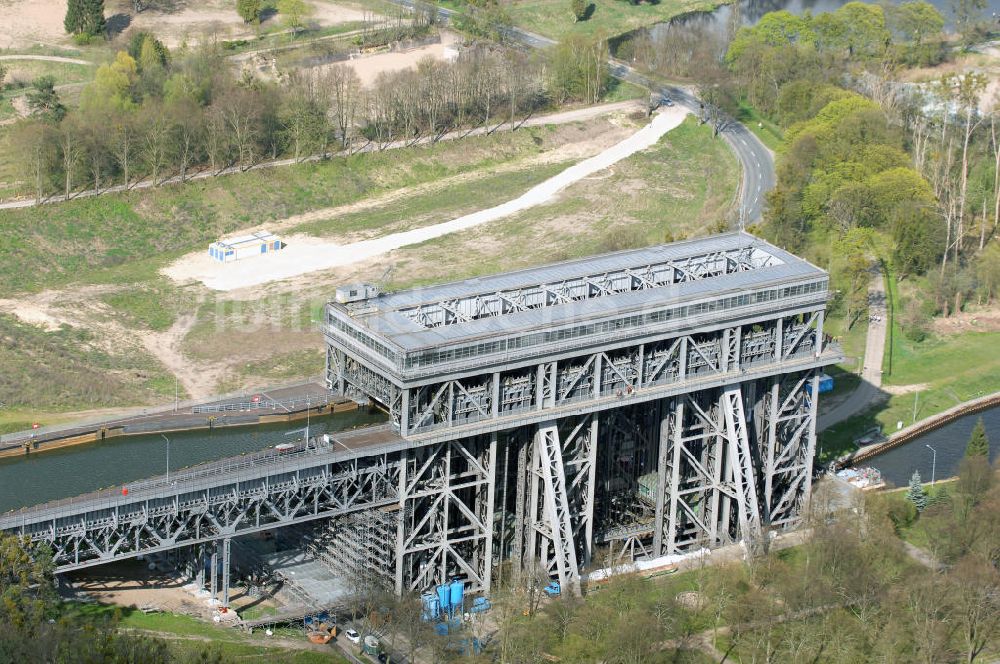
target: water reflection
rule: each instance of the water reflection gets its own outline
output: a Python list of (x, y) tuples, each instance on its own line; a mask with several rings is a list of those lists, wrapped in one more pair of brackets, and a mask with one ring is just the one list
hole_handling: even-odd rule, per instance
[[(774, 11), (785, 10), (795, 14), (802, 14), (808, 11), (814, 14), (835, 11), (849, 0), (745, 0), (740, 2), (722, 6), (713, 12), (696, 12), (626, 35), (612, 44), (612, 50), (620, 57), (630, 61), (635, 54), (642, 58), (644, 49), (649, 49), (657, 53), (664, 51), (676, 51), (662, 56), (661, 63), (673, 65), (670, 70), (681, 76), (690, 76), (688, 72), (680, 71), (685, 60), (689, 62), (704, 48), (720, 52), (725, 49), (725, 44), (740, 26), (756, 24), (766, 14)], [(951, 0), (931, 0), (931, 4), (935, 6), (950, 25), (953, 16)], [(1000, 16), (1000, 0), (987, 0), (986, 8), (982, 13), (983, 19)]]

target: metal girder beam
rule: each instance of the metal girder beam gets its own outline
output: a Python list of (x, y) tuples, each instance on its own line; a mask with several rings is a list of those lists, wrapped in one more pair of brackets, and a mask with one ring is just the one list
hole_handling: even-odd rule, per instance
[(740, 534), (747, 544), (748, 549), (759, 542), (760, 532), (760, 512), (756, 487), (756, 476), (753, 457), (751, 453), (741, 389), (739, 385), (732, 385), (723, 390), (722, 403), (726, 424), (729, 452), (729, 463), (739, 511)]
[(535, 458), (538, 465), (537, 471), (542, 483), (537, 489), (541, 494), (544, 511), (535, 522), (535, 529), (551, 543), (554, 566), (561, 585), (575, 595), (580, 595), (580, 576), (564, 467), (564, 462), (557, 423), (553, 421), (539, 426), (535, 435)]

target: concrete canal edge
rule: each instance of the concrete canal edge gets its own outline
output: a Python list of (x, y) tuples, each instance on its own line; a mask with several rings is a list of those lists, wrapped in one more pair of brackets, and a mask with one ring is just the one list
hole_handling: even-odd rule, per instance
[(910, 441), (926, 433), (967, 415), (987, 410), (1000, 405), (1000, 391), (992, 394), (962, 403), (942, 412), (923, 419), (890, 435), (884, 442), (866, 447), (842, 456), (831, 463), (831, 469), (836, 470), (849, 467), (872, 458)]
[(58, 430), (50, 430), (41, 435), (33, 436), (28, 432), (19, 440), (8, 443), (0, 447), (0, 459), (20, 456), (123, 437), (164, 433), (184, 432), (301, 421), (309, 416), (315, 417), (359, 409), (358, 403), (330, 393), (323, 401), (297, 399), (298, 403), (276, 412), (277, 408), (261, 408), (250, 410), (227, 410), (211, 413), (181, 412), (138, 416), (129, 419), (83, 424), (68, 424)]

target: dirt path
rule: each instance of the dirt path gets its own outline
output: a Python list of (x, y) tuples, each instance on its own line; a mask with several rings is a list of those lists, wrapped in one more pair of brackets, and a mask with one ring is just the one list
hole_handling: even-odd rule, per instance
[(91, 65), (91, 62), (82, 59), (59, 56), (33, 55), (0, 55), (0, 61), (9, 60), (28, 60), (52, 62), (83, 65)]
[(861, 382), (850, 395), (833, 409), (819, 417), (817, 429), (823, 430), (865, 410), (886, 396), (880, 388), (882, 380), (882, 368), (888, 320), (886, 304), (884, 277), (880, 269), (873, 274), (869, 290), (869, 315), (875, 317), (869, 323), (861, 378)]
[[(311, 643), (304, 638), (301, 642), (288, 639), (273, 638), (266, 641), (249, 639), (223, 639), (225, 640), (251, 646), (258, 646), (262, 648), (289, 650), (300, 650), (330, 653), (331, 645), (325, 646)], [(188, 635), (155, 630), (128, 628), (128, 631), (157, 637), (168, 640), (181, 640), (213, 643), (220, 640), (212, 637), (197, 635)]]
[[(185, 356), (181, 349), (182, 342), (198, 320), (194, 312), (178, 317), (172, 326), (164, 332), (144, 331), (137, 331), (136, 335), (149, 353), (153, 356), (172, 373), (191, 399), (202, 399), (215, 394), (215, 388), (227, 365), (220, 363), (194, 362)], [(191, 311), (198, 310), (196, 304)]]
[[(457, 185), (501, 174), (522, 170), (533, 167), (571, 161), (593, 155), (592, 140), (578, 140), (555, 148), (536, 155), (491, 167), (440, 178), (429, 182), (397, 189), (351, 203), (318, 209), (241, 230), (237, 234), (246, 234), (265, 229), (275, 233), (283, 233), (305, 224), (381, 207), (413, 197), (446, 190)], [(595, 114), (595, 109), (587, 108), (546, 117), (555, 119), (554, 124), (588, 121), (608, 112), (606, 108), (597, 109), (600, 113)], [(632, 107), (628, 104), (621, 106), (616, 104), (612, 110), (627, 110)], [(609, 132), (603, 132), (602, 138), (608, 136)]]
[(549, 202), (563, 189), (653, 145), (668, 132), (680, 125), (688, 113), (686, 109), (674, 107), (657, 114), (651, 123), (643, 127), (627, 138), (595, 155), (564, 170), (510, 201), (444, 222), (343, 245), (303, 235), (287, 237), (289, 246), (277, 253), (241, 262), (224, 264), (206, 259), (203, 251), (183, 258), (163, 271), (166, 275), (179, 282), (198, 280), (212, 290), (227, 291), (265, 284), (327, 269), (369, 261), (397, 249), (479, 226)]

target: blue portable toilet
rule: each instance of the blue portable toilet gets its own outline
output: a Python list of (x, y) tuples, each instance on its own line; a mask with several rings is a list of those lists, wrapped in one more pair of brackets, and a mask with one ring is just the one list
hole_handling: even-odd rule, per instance
[(442, 614), (450, 614), (450, 589), (448, 584), (440, 584), (437, 588), (437, 593), (439, 601), (439, 609)]
[(832, 391), (834, 387), (834, 379), (827, 374), (824, 373), (819, 376), (819, 385), (818, 392), (823, 393)]
[(454, 579), (450, 585), (450, 600), (452, 615), (456, 612), (461, 613), (464, 608), (464, 582), (458, 579)]
[(438, 598), (434, 592), (424, 592), (421, 596), (423, 606), (422, 615), (422, 619), (425, 621), (433, 621), (437, 619), (439, 612), (439, 602)]

